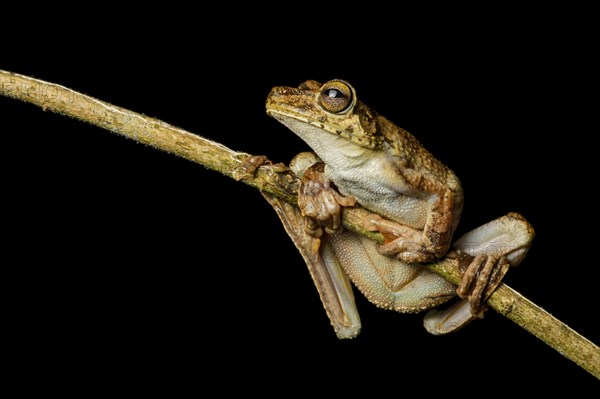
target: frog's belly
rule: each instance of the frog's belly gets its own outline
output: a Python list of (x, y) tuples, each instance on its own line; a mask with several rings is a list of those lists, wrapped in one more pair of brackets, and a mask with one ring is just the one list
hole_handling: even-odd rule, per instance
[(438, 305), (452, 298), (455, 294), (455, 286), (418, 264), (407, 264), (393, 258), (385, 257), (377, 252), (377, 243), (348, 231), (344, 231), (338, 234), (328, 236), (332, 248), (344, 270), (355, 285), (369, 301), (382, 308), (391, 309), (401, 312), (419, 312)]
[(368, 191), (361, 187), (354, 187), (350, 190), (339, 189), (343, 194), (350, 195), (360, 199), (359, 202), (362, 206), (380, 215), (404, 225), (420, 230), (424, 229), (427, 215), (427, 205), (426, 200), (408, 196), (391, 191), (387, 192), (383, 189), (376, 191)]
[(408, 190), (404, 189), (394, 174), (381, 172), (381, 162), (377, 168), (364, 167), (359, 170), (331, 171), (328, 176), (336, 185), (341, 193), (355, 197), (362, 206), (374, 212), (399, 223), (423, 231), (427, 216), (429, 199), (408, 195)]

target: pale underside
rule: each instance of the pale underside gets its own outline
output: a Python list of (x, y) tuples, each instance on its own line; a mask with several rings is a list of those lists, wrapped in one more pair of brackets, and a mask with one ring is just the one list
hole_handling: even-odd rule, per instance
[[(282, 123), (293, 131), (308, 144), (325, 164), (325, 174), (328, 179), (334, 182), (340, 193), (358, 198), (362, 206), (387, 218), (416, 229), (423, 229), (426, 223), (428, 203), (432, 198), (420, 198), (403, 193), (404, 182), (400, 179), (387, 152), (374, 150), (359, 146), (345, 138), (327, 132), (318, 127), (304, 121), (278, 114), (272, 114)], [(418, 312), (432, 308), (450, 299), (456, 294), (454, 285), (418, 264), (410, 264), (380, 254), (377, 250), (378, 244), (348, 231), (344, 231), (324, 238), (334, 253), (330, 255), (327, 249), (321, 253), (324, 262), (329, 265), (338, 264), (354, 284), (368, 300), (377, 306), (402, 312)]]
[(327, 237), (341, 265), (352, 281), (368, 300), (379, 307), (390, 309), (400, 312), (418, 312), (426, 310), (445, 302), (454, 296), (456, 287), (441, 277), (429, 271), (418, 263), (412, 265), (401, 262), (397, 259), (384, 256), (377, 251), (377, 244), (373, 241), (348, 231), (343, 232)]
[[(299, 211), (288, 209), (291, 213), (278, 212), (288, 232), (305, 259), (315, 282), (338, 337), (347, 338), (355, 336), (360, 330), (360, 322), (348, 283), (336, 284), (331, 281), (339, 277), (345, 282), (347, 276), (369, 301), (380, 307), (401, 312), (418, 312), (433, 308), (456, 295), (456, 287), (441, 277), (430, 272), (422, 265), (415, 263), (410, 264), (380, 254), (376, 243), (348, 231), (324, 236), (321, 245), (322, 250), (318, 253), (318, 243), (299, 226), (302, 216)], [(405, 180), (405, 174), (400, 170), (405, 160), (395, 157), (386, 142), (381, 143), (382, 147), (366, 147), (352, 141), (351, 137), (341, 137), (343, 132), (318, 122), (319, 118), (301, 116), (293, 111), (282, 111), (272, 108), (269, 113), (305, 141), (325, 164), (325, 177), (334, 183), (341, 194), (355, 197), (363, 207), (400, 225), (422, 232), (429, 223), (431, 205), (440, 204), (439, 190), (423, 190)], [(455, 248), (463, 250), (477, 248), (468, 252), (493, 266), (498, 258), (506, 255), (511, 264), (517, 264), (527, 251), (532, 236), (525, 219), (508, 215), (464, 236)], [(477, 310), (472, 315), (469, 302), (463, 301), (443, 312), (432, 311), (425, 317), (425, 327), (433, 334), (441, 334), (456, 330), (478, 315)], [(271, 201), (277, 211), (278, 206)], [(494, 244), (489, 247), (483, 243)]]
[[(318, 127), (296, 119), (277, 114), (273, 114), (279, 121), (293, 131), (308, 144), (326, 165), (325, 172), (327, 178), (334, 182), (341, 193), (357, 198), (362, 206), (380, 215), (404, 225), (421, 230), (425, 227), (427, 215), (428, 203), (436, 197), (417, 197), (411, 188), (405, 187), (404, 181), (399, 177), (387, 152), (374, 150), (359, 146), (346, 139), (322, 130)], [(330, 150), (335, 147), (335, 151)]]

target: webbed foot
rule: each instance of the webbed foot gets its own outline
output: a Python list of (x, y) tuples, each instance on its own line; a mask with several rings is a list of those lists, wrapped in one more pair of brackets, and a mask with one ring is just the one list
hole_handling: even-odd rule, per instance
[(487, 307), (484, 303), (500, 283), (510, 266), (510, 264), (504, 256), (490, 255), (477, 255), (470, 263), (464, 272), (460, 283), (457, 289), (457, 295), (461, 298), (467, 300), (471, 307), (471, 312), (474, 317), (483, 318), (483, 314)]
[(463, 299), (444, 311), (432, 310), (425, 317), (424, 323), (427, 330), (431, 333), (437, 335), (444, 334), (457, 330), (476, 318), (482, 318), (487, 307), (485, 303), (489, 297), (501, 282), (509, 268), (517, 266), (524, 259), (535, 233), (532, 227), (520, 214), (510, 213), (477, 228), (466, 234), (457, 240), (453, 246), (456, 248), (463, 275), (456, 294)]

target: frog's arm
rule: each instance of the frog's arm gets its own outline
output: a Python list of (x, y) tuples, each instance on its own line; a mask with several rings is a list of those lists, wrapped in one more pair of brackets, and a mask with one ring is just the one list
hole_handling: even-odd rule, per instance
[(395, 256), (408, 263), (425, 263), (434, 261), (442, 257), (446, 253), (450, 246), (453, 234), (459, 222), (463, 203), (463, 194), (460, 182), (456, 176), (448, 169), (440, 170), (438, 174), (444, 177), (443, 181), (424, 171), (418, 172), (406, 165), (400, 158), (396, 157), (394, 163), (397, 178), (402, 179), (404, 186), (411, 187), (412, 192), (400, 193), (409, 197), (414, 195), (418, 197), (420, 193), (428, 193), (427, 203), (427, 214), (422, 229), (410, 229), (401, 220), (397, 220), (401, 225), (388, 222), (379, 225), (376, 220), (370, 220), (370, 229), (381, 232), (388, 238), (380, 248), (381, 253), (388, 256)]

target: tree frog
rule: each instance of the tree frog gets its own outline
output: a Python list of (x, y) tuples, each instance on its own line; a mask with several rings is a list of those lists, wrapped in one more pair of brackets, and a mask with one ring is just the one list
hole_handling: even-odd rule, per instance
[[(376, 306), (401, 312), (418, 312), (431, 309), (458, 295), (462, 300), (445, 311), (430, 311), (425, 318), (425, 329), (434, 334), (441, 334), (455, 330), (483, 314), (483, 303), (510, 265), (516, 265), (526, 256), (534, 231), (522, 216), (512, 213), (486, 224), (457, 240), (454, 245), (457, 250), (469, 255), (461, 283), (458, 288), (425, 268), (420, 264), (434, 261), (447, 253), (460, 218), (463, 202), (463, 189), (456, 175), (422, 146), (414, 136), (358, 101), (355, 89), (346, 81), (335, 79), (322, 84), (313, 80), (306, 81), (296, 88), (281, 86), (272, 89), (266, 100), (267, 113), (292, 131), (308, 144), (314, 152), (302, 153), (290, 163), (292, 170), (302, 178), (298, 195), (298, 209), (266, 195), (306, 262), (338, 338), (353, 338), (359, 333), (361, 326), (352, 291), (352, 283)], [(381, 232), (387, 240), (381, 245), (341, 228), (340, 209), (357, 203), (374, 213), (363, 221), (368, 229)]]

